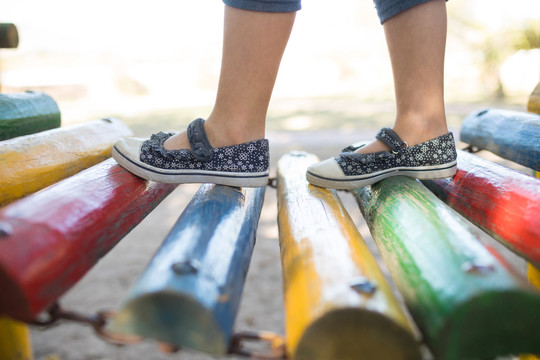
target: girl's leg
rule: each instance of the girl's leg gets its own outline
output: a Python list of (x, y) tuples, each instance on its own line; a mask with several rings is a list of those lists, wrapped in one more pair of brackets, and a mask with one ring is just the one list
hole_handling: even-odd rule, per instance
[(269, 149), (268, 140), (264, 139), (266, 114), (281, 59), (293, 25), (296, 10), (300, 8), (300, 0), (283, 0), (270, 2), (265, 0), (223, 0), (227, 5), (225, 9), (225, 22), (222, 65), (214, 109), (206, 121), (200, 118), (193, 121), (184, 132), (177, 134), (159, 132), (148, 139), (131, 138), (118, 140), (113, 147), (112, 156), (123, 167), (137, 176), (151, 181), (180, 184), (185, 183), (209, 183), (245, 187), (257, 187), (266, 185), (269, 174)]
[(403, 175), (420, 179), (429, 179), (451, 177), (456, 173), (456, 151), (453, 136), (447, 129), (443, 96), (443, 76), (446, 33), (446, 9), (444, 0), (434, 0), (418, 4), (402, 11), (398, 7), (412, 5), (410, 1), (379, 1), (382, 6), (395, 6), (389, 9), (398, 13), (383, 23), (391, 59), (394, 79), (397, 113), (393, 129), (381, 129), (377, 136), (377, 140), (365, 146), (359, 147), (347, 147), (338, 157), (323, 161), (308, 168), (307, 180), (314, 185), (339, 189), (350, 189), (372, 184), (390, 176)]
[[(204, 125), (210, 144), (216, 148), (264, 138), (266, 114), (281, 59), (290, 35), (295, 17), (296, 12), (275, 13), (244, 10), (226, 6), (222, 64), (216, 100), (213, 110)], [(185, 131), (168, 139), (163, 146), (168, 149), (190, 149)]]
[[(410, 147), (444, 134), (448, 132), (445, 115), (443, 81), (447, 21), (445, 0), (433, 0), (413, 7), (389, 19), (383, 24), (392, 65), (394, 80), (397, 114), (393, 129)], [(357, 151), (365, 154), (389, 149), (387, 146), (378, 140)]]

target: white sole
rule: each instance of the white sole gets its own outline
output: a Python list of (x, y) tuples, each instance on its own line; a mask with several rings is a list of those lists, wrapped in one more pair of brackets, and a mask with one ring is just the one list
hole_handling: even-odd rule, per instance
[(446, 178), (454, 176), (457, 170), (456, 161), (450, 163), (441, 165), (417, 167), (404, 167), (394, 168), (370, 174), (358, 176), (348, 176), (341, 178), (330, 178), (314, 174), (309, 171), (305, 174), (309, 183), (316, 186), (330, 188), (340, 190), (346, 190), (368, 186), (391, 176), (402, 175), (417, 179), (433, 179)]
[(269, 171), (252, 173), (247, 173), (200, 170), (192, 170), (184, 169), (170, 170), (157, 168), (133, 159), (119, 151), (115, 146), (112, 150), (112, 157), (123, 167), (130, 172), (144, 179), (157, 182), (174, 184), (191, 183), (211, 183), (239, 187), (257, 187), (266, 186), (268, 182)]

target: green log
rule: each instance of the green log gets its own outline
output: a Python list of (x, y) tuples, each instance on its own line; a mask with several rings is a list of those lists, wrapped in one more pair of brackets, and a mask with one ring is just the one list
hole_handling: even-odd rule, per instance
[(379, 249), (410, 311), (424, 335), (425, 340), (437, 359), (490, 359), (501, 355), (525, 353), (540, 353), (540, 294), (529, 286), (524, 279), (515, 274), (495, 251), (486, 249), (477, 239), (474, 228), (417, 181), (397, 175), (370, 186), (353, 191)]
[(59, 127), (61, 122), (61, 118), (60, 111), (56, 103), (51, 97), (44, 93), (38, 92), (28, 91), (23, 93), (7, 94), (0, 94), (0, 140), (4, 140), (16, 137), (35, 133)]

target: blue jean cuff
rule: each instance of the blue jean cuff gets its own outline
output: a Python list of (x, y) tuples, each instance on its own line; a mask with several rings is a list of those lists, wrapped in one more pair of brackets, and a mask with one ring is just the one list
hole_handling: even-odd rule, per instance
[(374, 1), (381, 24), (390, 18), (410, 8), (415, 6), (433, 0), (374, 0)]
[(301, 0), (223, 0), (225, 5), (240, 9), (247, 10), (265, 12), (293, 12), (297, 11), (301, 9)]

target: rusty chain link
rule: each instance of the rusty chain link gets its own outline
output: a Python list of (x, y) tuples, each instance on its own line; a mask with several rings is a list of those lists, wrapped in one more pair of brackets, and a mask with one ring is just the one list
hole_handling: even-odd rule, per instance
[[(229, 351), (229, 354), (240, 356), (253, 359), (267, 360), (272, 359), (287, 359), (286, 354), (286, 350), (284, 338), (277, 334), (269, 332), (256, 332), (247, 331), (234, 334), (231, 343), (231, 347)], [(246, 342), (254, 342), (265, 343), (269, 346), (269, 350), (267, 352), (263, 352), (252, 350), (248, 350), (245, 345)]]
[[(106, 329), (107, 325), (116, 314), (112, 311), (100, 311), (95, 314), (83, 314), (75, 311), (67, 310), (58, 303), (55, 303), (47, 310), (45, 315), (29, 323), (29, 324), (47, 328), (56, 325), (61, 321), (68, 321), (91, 326), (98, 337), (111, 344), (120, 346), (136, 344), (143, 341), (143, 337), (129, 334), (115, 333)], [(239, 332), (232, 336), (231, 344), (228, 354), (254, 359), (266, 360), (273, 359), (286, 359), (285, 344), (283, 337), (277, 334), (269, 332)], [(257, 342), (267, 344), (270, 349), (266, 352), (250, 350), (245, 346), (246, 342), (256, 343)], [(159, 350), (165, 353), (174, 353), (180, 350), (178, 346), (161, 342), (157, 342)]]
[(271, 177), (273, 178), (269, 178), (268, 181), (267, 186), (268, 186), (274, 189), (277, 189), (277, 178), (275, 177)]
[(105, 328), (110, 319), (114, 317), (115, 313), (111, 311), (100, 311), (95, 314), (86, 315), (73, 311), (67, 310), (61, 307), (59, 303), (56, 303), (47, 310), (47, 318), (35, 320), (30, 324), (45, 327), (49, 327), (55, 325), (61, 321), (64, 320), (70, 321), (81, 324), (90, 325), (94, 330), (97, 336), (114, 345), (126, 345), (138, 343), (142, 341), (142, 337), (131, 335), (111, 332)]

